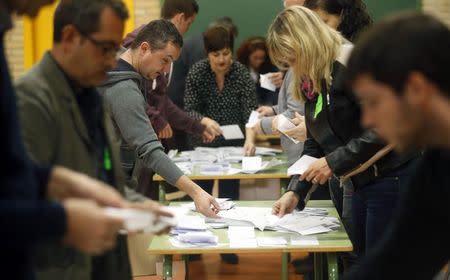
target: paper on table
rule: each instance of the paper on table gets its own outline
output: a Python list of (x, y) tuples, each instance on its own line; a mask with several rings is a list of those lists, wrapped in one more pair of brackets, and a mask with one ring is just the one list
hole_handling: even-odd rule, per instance
[(257, 124), (259, 120), (259, 113), (256, 111), (252, 111), (250, 115), (247, 123), (246, 126), (247, 127), (251, 128)]
[(291, 239), (291, 245), (304, 246), (319, 245), (319, 242), (315, 236), (292, 236)]
[(332, 231), (332, 229), (326, 227), (321, 225), (307, 229), (299, 231), (298, 232), (303, 235), (311, 235), (315, 234), (324, 233)]
[(262, 167), (262, 158), (259, 156), (254, 156), (252, 157), (243, 157), (242, 162), (242, 170), (245, 171), (259, 171)]
[(242, 132), (242, 131), (238, 125), (227, 125), (219, 127), (221, 128), (223, 137), (227, 140), (240, 139), (244, 139), (244, 135)]
[(289, 139), (295, 143), (296, 144), (297, 144), (301, 141), (294, 139), (286, 134), (286, 131), (292, 129), (296, 127), (289, 119), (282, 114), (278, 114), (280, 115), (277, 115), (277, 122), (278, 130)]
[(289, 176), (296, 175), (300, 175), (304, 173), (309, 167), (311, 164), (317, 160), (317, 158), (306, 155), (304, 155), (292, 165), (288, 168), (287, 173)]
[(251, 238), (249, 239), (234, 239), (230, 240), (229, 247), (232, 248), (256, 248), (257, 246), (257, 242), (255, 238)]
[(267, 247), (278, 246), (282, 246), (287, 245), (287, 242), (285, 238), (281, 237), (258, 237), (257, 240), (258, 246), (263, 246), (261, 247), (269, 246)]
[(229, 226), (228, 229), (228, 237), (230, 240), (235, 239), (248, 239), (255, 238), (255, 234), (254, 227), (252, 226)]
[(270, 77), (272, 74), (273, 73), (268, 73), (266, 74), (260, 74), (260, 83), (261, 87), (272, 91), (274, 92), (276, 91), (276, 87), (272, 82), (270, 78)]

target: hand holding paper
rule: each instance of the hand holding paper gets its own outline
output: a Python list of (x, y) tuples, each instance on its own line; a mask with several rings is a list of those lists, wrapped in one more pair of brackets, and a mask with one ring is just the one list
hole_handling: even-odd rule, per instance
[(269, 90), (275, 92), (276, 90), (276, 85), (272, 82), (271, 78), (270, 78), (273, 73), (269, 73), (265, 74), (260, 74), (260, 81), (261, 87)]
[(235, 125), (229, 125), (221, 126), (220, 129), (221, 127), (223, 137), (227, 140), (240, 139), (244, 139), (244, 135), (242, 131), (238, 125), (237, 124)]

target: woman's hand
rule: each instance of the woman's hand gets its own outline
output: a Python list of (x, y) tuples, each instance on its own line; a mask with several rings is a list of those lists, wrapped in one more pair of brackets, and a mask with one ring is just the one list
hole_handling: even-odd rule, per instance
[(318, 184), (322, 185), (326, 183), (333, 173), (328, 164), (324, 156), (311, 164), (309, 168), (301, 175), (300, 180), (301, 181), (305, 180), (314, 184)]
[(296, 126), (296, 127), (285, 131), (285, 134), (290, 137), (298, 141), (303, 142), (305, 141), (307, 137), (305, 120), (304, 116), (302, 116), (296, 112), (295, 117), (291, 120)]

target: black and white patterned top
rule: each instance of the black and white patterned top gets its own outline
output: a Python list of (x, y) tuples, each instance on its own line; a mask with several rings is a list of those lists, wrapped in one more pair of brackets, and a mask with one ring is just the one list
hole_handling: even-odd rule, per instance
[[(245, 135), (245, 126), (252, 110), (256, 109), (257, 105), (256, 88), (247, 68), (242, 64), (236, 61), (232, 63), (230, 70), (225, 76), (224, 86), (222, 91), (220, 92), (217, 85), (215, 73), (212, 70), (208, 59), (200, 61), (192, 66), (187, 76), (184, 101), (185, 103), (185, 111), (189, 113), (192, 117), (199, 120), (204, 117), (208, 117), (223, 125), (238, 124)], [(210, 144), (204, 144), (199, 137), (191, 136), (190, 141), (193, 146), (206, 146), (215, 147), (220, 146), (241, 145), (245, 142), (242, 140), (225, 140), (222, 136), (218, 137)]]

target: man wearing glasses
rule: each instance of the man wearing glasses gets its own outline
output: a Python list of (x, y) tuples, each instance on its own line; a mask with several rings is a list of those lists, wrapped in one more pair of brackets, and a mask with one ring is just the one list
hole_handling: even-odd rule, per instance
[[(137, 203), (126, 202), (126, 207), (137, 207), (153, 211), (159, 211), (159, 204), (147, 200), (125, 186), (120, 160), (119, 145), (114, 133), (114, 129), (103, 105), (101, 96), (95, 88), (105, 80), (107, 72), (116, 66), (116, 54), (119, 49), (128, 13), (122, 1), (118, 0), (67, 0), (60, 3), (54, 14), (54, 41), (51, 50), (45, 54), (41, 61), (17, 81), (18, 103), (22, 126), (22, 132), (27, 149), (33, 160), (41, 164), (59, 164), (99, 179), (112, 186), (132, 201), (142, 201)], [(125, 236), (118, 236), (116, 248), (100, 256), (92, 257), (62, 246), (59, 242), (52, 241), (38, 246), (35, 252), (35, 267), (37, 279), (68, 279), (72, 280), (107, 279), (131, 280), (131, 273)]]

